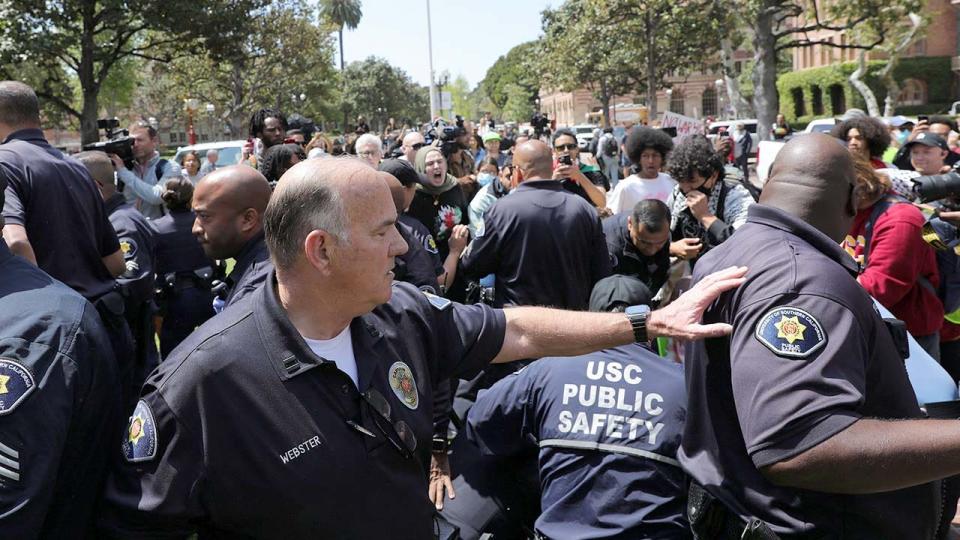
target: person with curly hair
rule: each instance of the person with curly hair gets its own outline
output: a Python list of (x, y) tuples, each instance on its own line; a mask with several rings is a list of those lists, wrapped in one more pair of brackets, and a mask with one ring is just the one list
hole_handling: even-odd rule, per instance
[(831, 135), (846, 142), (847, 148), (855, 158), (867, 160), (876, 169), (883, 169), (891, 167), (882, 161), (881, 157), (889, 146), (891, 142), (889, 131), (885, 125), (878, 119), (864, 116), (865, 117), (855, 117), (842, 121), (831, 130)]
[(261, 174), (263, 174), (272, 187), (276, 185), (282, 175), (295, 164), (307, 159), (306, 153), (300, 145), (293, 143), (287, 143), (267, 148), (258, 164), (258, 168)]
[(670, 176), (662, 171), (663, 164), (666, 162), (668, 153), (673, 149), (673, 140), (662, 130), (637, 125), (628, 135), (624, 146), (630, 161), (635, 164), (631, 168), (631, 175), (618, 183), (608, 197), (607, 208), (615, 214), (631, 212), (637, 203), (646, 199), (655, 199), (666, 202), (677, 183)]
[(672, 152), (668, 164), (669, 175), (678, 182), (666, 204), (671, 208), (672, 243), (670, 249), (671, 255), (695, 264), (697, 259), (712, 248), (718, 246), (733, 234), (735, 230), (746, 222), (748, 208), (754, 201), (748, 190), (740, 183), (725, 181), (724, 157), (716, 151), (712, 143), (703, 135), (692, 135), (683, 140)]

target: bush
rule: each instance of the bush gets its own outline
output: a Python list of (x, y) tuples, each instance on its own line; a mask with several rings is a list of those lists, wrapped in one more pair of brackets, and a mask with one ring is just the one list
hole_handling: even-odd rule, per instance
[[(807, 69), (782, 75), (778, 78), (777, 85), (780, 101), (780, 112), (792, 123), (806, 123), (815, 118), (841, 115), (849, 108), (860, 108), (866, 110), (866, 104), (859, 92), (849, 83), (849, 76), (858, 68), (855, 61), (818, 68)], [(903, 106), (896, 109), (896, 114), (913, 115), (947, 110), (950, 106), (939, 101), (942, 97), (951, 95), (952, 78), (950, 57), (919, 57), (901, 59), (894, 70), (894, 76), (897, 81), (913, 78), (924, 81), (927, 85), (927, 95), (936, 98), (939, 102), (918, 106)], [(887, 92), (878, 75), (885, 65), (885, 60), (868, 61), (867, 75), (862, 78), (873, 91), (881, 108)], [(814, 109), (813, 96), (815, 87), (821, 90), (822, 113)], [(843, 103), (834, 103), (830, 90), (836, 86), (843, 90)], [(797, 116), (798, 107), (794, 99), (802, 94), (803, 102), (798, 109), (804, 114)]]

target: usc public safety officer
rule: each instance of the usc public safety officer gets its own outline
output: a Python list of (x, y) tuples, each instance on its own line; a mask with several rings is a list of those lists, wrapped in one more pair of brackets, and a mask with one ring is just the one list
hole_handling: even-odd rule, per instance
[(488, 363), (543, 356), (573, 355), (661, 335), (701, 338), (730, 332), (727, 325), (703, 326), (698, 323), (703, 308), (722, 291), (741, 284), (745, 269), (731, 268), (707, 280), (664, 310), (635, 314), (572, 313), (540, 308), (494, 309), (483, 305), (467, 306), (422, 293), (409, 284), (394, 283), (392, 267), (406, 247), (395, 226), (397, 215), (389, 190), (380, 173), (355, 158), (304, 161), (290, 169), (279, 182), (264, 216), (266, 237), (275, 267), (264, 286), (204, 324), (166, 359), (146, 384), (128, 424), (106, 492), (105, 511), (100, 522), (105, 536), (183, 537), (195, 531), (262, 538), (432, 538), (435, 511), (427, 497), (433, 385), (453, 377), (470, 377)]

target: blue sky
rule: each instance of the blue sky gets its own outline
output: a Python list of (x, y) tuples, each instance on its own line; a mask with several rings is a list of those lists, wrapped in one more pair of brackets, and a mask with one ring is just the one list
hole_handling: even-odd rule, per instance
[[(498, 57), (506, 53), (515, 45), (535, 39), (541, 32), (540, 13), (543, 9), (561, 4), (561, 0), (430, 0), (433, 41), (433, 63), (437, 77), (445, 69), (449, 71), (452, 79), (461, 74), (465, 76), (472, 88), (479, 82)], [(375, 55), (406, 71), (417, 82), (427, 86), (429, 77), (426, 0), (362, 0), (363, 17), (357, 29), (344, 32), (344, 55), (347, 63)]]

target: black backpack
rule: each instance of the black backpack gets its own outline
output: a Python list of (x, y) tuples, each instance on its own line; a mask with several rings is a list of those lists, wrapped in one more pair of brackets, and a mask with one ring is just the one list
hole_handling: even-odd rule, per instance
[(612, 136), (604, 137), (602, 149), (603, 155), (610, 157), (616, 157), (619, 151), (619, 147), (616, 138)]

